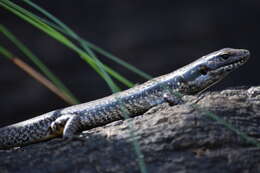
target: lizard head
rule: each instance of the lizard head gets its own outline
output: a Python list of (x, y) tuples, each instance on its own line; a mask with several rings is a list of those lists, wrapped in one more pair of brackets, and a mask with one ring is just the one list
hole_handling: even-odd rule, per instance
[(183, 86), (189, 86), (185, 89), (187, 94), (193, 94), (204, 90), (216, 83), (222, 79), (230, 73), (246, 63), (249, 58), (250, 54), (249, 50), (241, 49), (226, 48), (219, 50), (202, 57), (194, 62), (188, 65), (183, 68), (183, 73), (180, 75), (184, 84), (185, 83), (187, 84)]

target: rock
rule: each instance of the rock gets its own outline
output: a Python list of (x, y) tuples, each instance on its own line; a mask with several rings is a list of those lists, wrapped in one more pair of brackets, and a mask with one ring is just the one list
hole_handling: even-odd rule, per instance
[[(50, 141), (31, 145), (25, 147), (0, 151), (0, 172), (8, 173), (9, 172), (45, 173), (60, 172), (87, 172), (92, 173), (103, 172), (122, 172), (131, 173), (140, 172), (141, 157), (136, 155), (135, 148), (137, 145), (133, 141), (137, 142), (140, 148), (146, 168), (149, 173), (196, 172), (201, 173), (216, 172), (260, 172), (260, 145), (254, 142), (260, 139), (260, 87), (252, 87), (246, 88), (229, 89), (218, 92), (207, 92), (200, 96), (186, 96), (182, 98), (186, 103), (170, 107), (166, 104), (160, 105), (150, 110), (143, 115), (123, 121), (114, 122), (105, 126), (96, 128), (83, 132), (81, 140), (69, 141), (65, 141), (61, 139), (54, 139)], [(242, 138), (246, 133), (248, 139)]]

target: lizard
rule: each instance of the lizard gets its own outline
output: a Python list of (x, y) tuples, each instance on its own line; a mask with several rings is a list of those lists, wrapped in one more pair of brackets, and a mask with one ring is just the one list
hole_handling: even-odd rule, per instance
[(211, 86), (215, 84), (224, 78), (229, 74), (247, 62), (250, 56), (250, 52), (245, 49), (224, 48), (206, 55), (179, 69), (168, 74), (154, 78), (142, 84), (133, 87), (124, 91), (119, 92), (103, 98), (88, 102), (52, 111), (28, 120), (0, 128), (0, 149), (7, 149), (15, 147), (19, 147), (55, 138), (61, 137), (65, 139), (71, 139), (80, 132), (115, 121), (120, 120), (125, 118), (125, 110), (130, 117), (141, 115), (153, 107), (163, 103), (178, 104), (175, 93), (179, 93), (183, 95), (194, 95), (202, 92)]

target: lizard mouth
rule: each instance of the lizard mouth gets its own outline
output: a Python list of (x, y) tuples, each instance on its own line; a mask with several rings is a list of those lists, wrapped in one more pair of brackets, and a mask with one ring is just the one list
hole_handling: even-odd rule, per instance
[(217, 69), (212, 71), (211, 74), (221, 73), (230, 72), (231, 72), (238, 68), (247, 62), (249, 58), (249, 53), (248, 55), (241, 57), (239, 60), (228, 63), (223, 65)]
[(246, 63), (248, 59), (248, 57), (243, 57), (243, 58), (235, 62), (233, 62), (222, 67), (221, 70), (230, 71), (236, 69)]

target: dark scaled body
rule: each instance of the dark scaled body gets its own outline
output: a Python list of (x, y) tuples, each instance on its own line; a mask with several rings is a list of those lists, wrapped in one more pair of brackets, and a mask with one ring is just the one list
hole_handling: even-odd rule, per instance
[(161, 103), (168, 102), (171, 104), (178, 104), (175, 93), (178, 93), (182, 95), (188, 95), (200, 93), (222, 79), (230, 73), (245, 63), (249, 57), (249, 51), (242, 49), (225, 48), (202, 57), (188, 65), (181, 68), (171, 73), (150, 80), (145, 83), (124, 91), (93, 101), (50, 112), (29, 120), (8, 126), (0, 129), (0, 148), (8, 148), (20, 146), (42, 141), (56, 137), (61, 136), (64, 138), (72, 138), (76, 133), (95, 127), (109, 123), (120, 119), (124, 119), (126, 114), (130, 117), (136, 116), (142, 114), (151, 108)]

